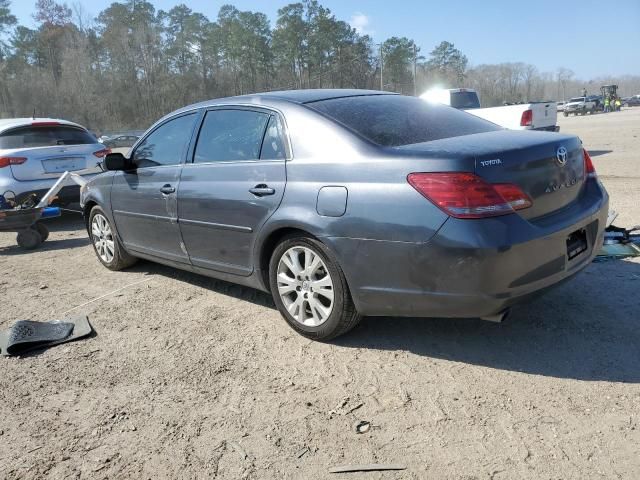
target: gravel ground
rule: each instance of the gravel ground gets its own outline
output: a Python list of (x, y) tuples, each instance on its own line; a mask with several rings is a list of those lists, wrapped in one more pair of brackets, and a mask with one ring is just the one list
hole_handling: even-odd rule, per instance
[[(144, 262), (125, 272), (110, 272), (97, 263), (79, 218), (71, 214), (52, 222), (52, 236), (43, 248), (27, 254), (16, 247), (13, 234), (0, 234), (0, 328), (7, 328), (17, 319), (48, 320), (74, 314), (88, 314), (97, 335), (23, 358), (0, 359), (0, 478), (161, 478), (288, 479), (346, 478), (363, 479), (586, 479), (640, 479), (640, 261), (619, 261), (595, 264), (571, 281), (528, 306), (517, 309), (507, 323), (496, 325), (474, 320), (366, 318), (356, 330), (331, 344), (313, 343), (293, 333), (278, 314), (268, 296), (252, 290)], [(640, 108), (606, 115), (560, 118), (562, 131), (581, 135), (610, 194), (621, 225), (640, 224), (638, 157)], [(331, 466), (366, 463), (404, 463), (408, 468), (402, 472), (329, 474)], [(366, 434), (355, 434), (354, 425), (364, 419), (373, 425)]]

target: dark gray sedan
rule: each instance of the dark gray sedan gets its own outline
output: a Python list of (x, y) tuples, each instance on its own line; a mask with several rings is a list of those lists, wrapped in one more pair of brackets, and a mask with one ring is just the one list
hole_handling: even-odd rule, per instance
[(364, 316), (479, 317), (499, 322), (511, 307), (578, 273), (590, 263), (602, 244), (609, 198), (596, 176), (591, 160), (576, 136), (553, 133), (509, 131), (461, 111), (414, 98), (380, 92), (353, 90), (311, 90), (260, 94), (209, 101), (183, 108), (159, 120), (133, 147), (129, 158), (113, 153), (104, 162), (109, 171), (92, 179), (82, 191), (82, 202), (91, 239), (99, 260), (109, 269), (119, 270), (142, 258), (271, 292), (282, 315), (297, 332), (314, 339), (326, 340), (349, 331)]

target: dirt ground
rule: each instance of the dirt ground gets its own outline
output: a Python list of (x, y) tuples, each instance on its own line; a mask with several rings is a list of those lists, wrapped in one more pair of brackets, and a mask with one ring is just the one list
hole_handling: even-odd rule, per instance
[[(507, 323), (496, 325), (477, 320), (367, 318), (356, 330), (330, 344), (314, 343), (295, 334), (283, 321), (266, 294), (145, 262), (126, 272), (112, 273), (97, 263), (78, 215), (70, 214), (51, 223), (52, 237), (41, 249), (27, 254), (16, 247), (13, 234), (0, 234), (0, 329), (8, 328), (16, 319), (50, 320), (74, 314), (87, 314), (98, 335), (23, 358), (0, 358), (0, 478), (136, 478), (312, 479), (327, 478), (380, 479), (640, 479), (640, 261), (620, 261), (592, 264), (583, 274), (528, 306), (517, 309)], [(612, 207), (620, 212), (619, 225), (640, 224), (640, 108), (606, 115), (560, 118), (562, 131), (581, 135), (610, 194)], [(401, 472), (328, 474), (330, 466), (368, 463), (403, 463), (408, 468)], [(365, 434), (355, 434), (354, 425), (364, 419), (374, 426)]]

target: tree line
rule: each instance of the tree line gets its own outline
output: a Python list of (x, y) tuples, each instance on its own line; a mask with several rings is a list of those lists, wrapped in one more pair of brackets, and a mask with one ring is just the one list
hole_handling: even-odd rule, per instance
[(560, 99), (577, 95), (584, 86), (591, 93), (597, 93), (600, 83), (617, 82), (627, 94), (640, 93), (640, 77), (578, 81), (570, 70), (561, 69), (553, 73), (539, 72), (535, 66), (522, 63), (471, 66), (466, 56), (450, 42), (444, 41), (424, 55), (414, 40), (404, 37), (392, 37), (377, 45), (369, 35), (361, 34), (315, 0), (305, 0), (280, 7), (274, 26), (264, 13), (240, 10), (230, 4), (222, 6), (213, 20), (181, 3), (168, 11), (156, 10), (152, 3), (142, 0), (129, 0), (113, 3), (92, 19), (78, 2), (72, 7), (55, 0), (36, 0), (34, 17), (36, 28), (19, 25), (11, 10), (10, 0), (0, 0), (0, 118), (32, 115), (68, 118), (98, 130), (111, 129), (144, 128), (162, 115), (179, 107), (205, 99), (272, 90), (308, 88), (356, 88), (381, 89), (407, 94), (418, 94), (435, 85), (452, 88), (462, 86), (478, 89), (484, 107), (509, 102)]

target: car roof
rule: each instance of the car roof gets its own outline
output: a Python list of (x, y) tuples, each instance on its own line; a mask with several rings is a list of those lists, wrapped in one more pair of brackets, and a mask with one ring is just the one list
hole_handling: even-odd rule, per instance
[(332, 99), (359, 96), (382, 95), (394, 95), (396, 93), (373, 90), (351, 89), (305, 89), (301, 90), (294, 90), (276, 91), (244, 95), (230, 98), (237, 100), (248, 100), (275, 99), (282, 100), (294, 103), (303, 104)]
[(20, 118), (4, 119), (0, 119), (0, 132), (2, 132), (13, 128), (40, 124), (55, 123), (62, 125), (66, 125), (81, 128), (86, 130), (84, 127), (76, 123), (60, 119), (44, 118)]
[(179, 113), (194, 109), (217, 105), (232, 104), (246, 104), (270, 106), (280, 103), (285, 102), (296, 104), (306, 104), (326, 100), (341, 98), (362, 96), (385, 95), (398, 95), (395, 93), (372, 90), (350, 89), (305, 89), (301, 90), (274, 91), (213, 99), (186, 106), (174, 112), (170, 113), (167, 117)]
[(233, 105), (250, 105), (270, 107), (277, 107), (283, 103), (287, 103), (300, 105), (327, 100), (350, 97), (377, 96), (387, 95), (396, 97), (398, 93), (373, 90), (355, 89), (302, 89), (297, 90), (273, 91), (212, 99), (189, 105), (169, 113), (160, 119), (151, 126), (148, 131), (169, 118), (191, 111), (198, 109), (216, 106)]

